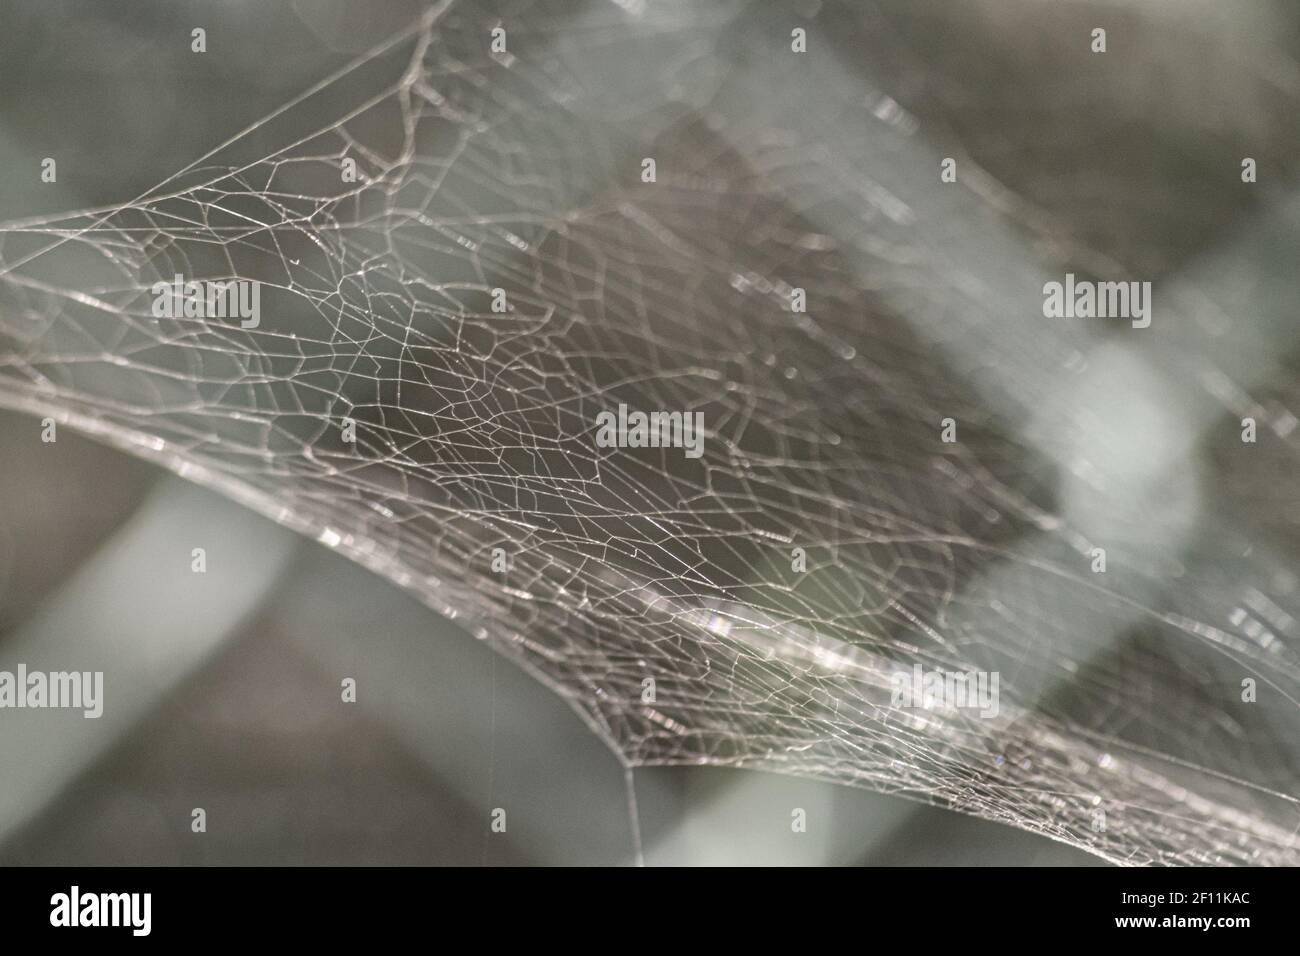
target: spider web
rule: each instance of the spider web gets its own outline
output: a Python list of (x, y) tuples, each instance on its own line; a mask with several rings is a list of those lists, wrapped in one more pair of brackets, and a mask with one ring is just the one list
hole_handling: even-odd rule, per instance
[[(68, 423), (212, 487), (366, 565), (453, 617), (560, 693), (628, 765), (705, 764), (772, 769), (895, 793), (1028, 829), (1124, 863), (1300, 863), (1296, 796), (1297, 603), (1285, 543), (1261, 537), (1228, 505), (1166, 510), (1167, 476), (1119, 488), (1074, 481), (1067, 465), (1106, 409), (1060, 397), (1059, 384), (1084, 367), (1092, 332), (1038, 324), (1040, 275), (1017, 244), (1025, 233), (1101, 262), (976, 170), (950, 196), (934, 188), (937, 156), (916, 164), (918, 122), (881, 90), (854, 89), (855, 115), (831, 97), (799, 101), (786, 21), (768, 36), (770, 61), (722, 74), (718, 35), (742, 8), (729, 4), (590, 8), (564, 31), (554, 9), (529, 6), (501, 18), (444, 4), (147, 193), (121, 205), (5, 224), (0, 252), (0, 402)], [(708, 434), (698, 461), (674, 449), (596, 447), (596, 415), (621, 403), (644, 410), (703, 410)], [(927, 669), (999, 671), (1000, 713), (891, 707), (891, 675), (921, 662)], [(153, 315), (151, 286), (173, 277), (260, 281), (262, 323)], [(1194, 345), (1171, 359), (1220, 410), (1253, 407), (1238, 378), (1206, 367)], [(636, 57), (635, 79), (603, 89), (592, 77), (622, 57)], [(1250, 467), (1291, 462), (1292, 443), (1278, 439)], [(1281, 706), (1240, 704), (1244, 676)], [(504, 24), (510, 53), (490, 53), (489, 31)], [(1091, 573), (1090, 549), (1107, 545), (1109, 572)], [(1026, 322), (1006, 315), (1007, 290), (1019, 290)], [(960, 423), (957, 444), (939, 441), (943, 418)], [(807, 290), (808, 314), (790, 311), (793, 288)], [(657, 158), (658, 182), (640, 182), (645, 156)], [(1274, 487), (1243, 479), (1248, 502)], [(343, 418), (357, 422), (355, 446), (342, 440)], [(493, 548), (509, 555), (506, 573), (492, 571)], [(492, 289), (505, 290), (507, 312), (492, 311)], [(340, 176), (346, 158), (358, 163), (356, 183)]]

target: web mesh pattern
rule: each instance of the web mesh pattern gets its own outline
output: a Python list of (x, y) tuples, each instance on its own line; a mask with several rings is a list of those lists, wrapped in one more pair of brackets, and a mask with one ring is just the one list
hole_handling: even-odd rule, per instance
[[(451, 615), (562, 694), (629, 766), (692, 763), (767, 768), (898, 793), (1046, 834), (1121, 863), (1300, 863), (1296, 798), (1297, 603), (1284, 545), (1262, 539), (1253, 554), (1225, 566), (1224, 552), (1254, 538), (1248, 519), (1206, 507), (1200, 531), (1173, 556), (1150, 546), (1186, 529), (1186, 516), (1161, 513), (1162, 488), (1134, 496), (1069, 485), (1063, 464), (1092, 410), (1051, 397), (1087, 348), (1084, 330), (1005, 336), (1000, 292), (986, 279), (1009, 236), (1042, 229), (989, 180), (972, 176), (956, 202), (938, 195), (934, 166), (911, 168), (917, 123), (880, 90), (854, 93), (860, 116), (818, 100), (833, 128), (861, 127), (860, 153), (804, 135), (787, 91), (788, 29), (770, 35), (772, 62), (725, 81), (700, 39), (742, 9), (728, 4), (592, 8), (567, 32), (544, 5), (494, 12), (445, 5), (143, 196), (114, 207), (4, 225), (0, 258), (0, 402), (68, 422), (213, 487), (361, 562)], [(1001, 673), (1000, 714), (891, 707), (891, 674), (913, 666)], [(260, 281), (262, 323), (152, 315), (151, 285), (176, 276)], [(633, 409), (704, 412), (707, 434), (698, 461), (675, 449), (597, 447), (595, 416), (623, 402)], [(592, 87), (582, 57), (617, 58), (635, 51), (657, 84), (608, 91)], [(1108, 573), (1089, 570), (1096, 530), (1073, 518), (1091, 500), (1108, 513)], [(1040, 278), (1031, 266), (1007, 262), (997, 274), (1035, 316)], [(1254, 677), (1282, 706), (1242, 710), (1240, 678)], [(1254, 461), (1285, 468), (1295, 445), (1280, 438)], [(1194, 342), (1170, 360), (1205, 380)], [(510, 53), (490, 52), (489, 30), (505, 24)], [(657, 182), (640, 181), (641, 158), (657, 158)], [(791, 312), (793, 288), (807, 290), (808, 314)], [(958, 443), (940, 441), (942, 419), (958, 422)], [(357, 422), (355, 445), (342, 440), (343, 419)], [(505, 573), (492, 571), (493, 548), (509, 556)], [(342, 180), (344, 159), (357, 161), (358, 181)], [(493, 289), (504, 289), (507, 312), (492, 311)], [(1056, 427), (1035, 425), (1046, 403)]]

